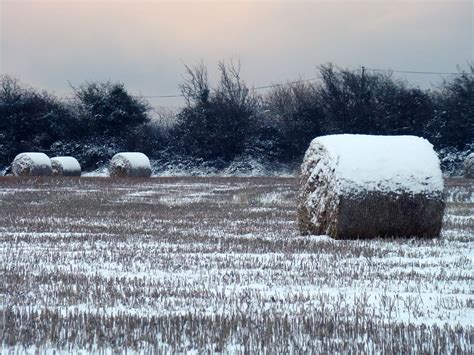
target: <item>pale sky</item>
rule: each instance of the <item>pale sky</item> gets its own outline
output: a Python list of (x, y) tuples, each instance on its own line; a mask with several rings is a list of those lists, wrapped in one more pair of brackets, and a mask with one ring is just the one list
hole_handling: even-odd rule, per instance
[[(202, 59), (208, 66), (212, 79), (214, 79), (218, 60), (232, 58), (241, 60), (242, 76), (249, 85), (259, 86), (303, 78), (311, 78), (317, 75), (316, 66), (329, 62), (343, 67), (358, 68), (363, 65), (370, 68), (422, 71), (454, 72), (457, 65), (464, 66), (474, 58), (473, 31), (474, 1), (443, 0), (377, 1), (198, 1), (90, 1), (0, 0), (0, 68), (2, 73), (15, 76), (25, 83), (63, 95), (70, 93), (69, 82), (75, 85), (88, 81), (122, 81), (133, 94), (162, 95), (179, 93), (178, 84), (182, 81), (183, 63), (192, 65)], [(425, 88), (440, 81), (440, 76), (400, 75)], [(152, 100), (153, 105), (173, 105), (179, 103), (180, 99)]]

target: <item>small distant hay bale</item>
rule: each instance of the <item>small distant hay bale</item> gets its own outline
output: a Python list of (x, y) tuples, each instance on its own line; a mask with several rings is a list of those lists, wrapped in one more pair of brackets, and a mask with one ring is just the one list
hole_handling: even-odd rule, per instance
[(307, 151), (301, 168), (300, 189), (298, 205), (298, 223), (301, 234), (328, 235), (336, 239), (349, 239), (383, 237), (436, 237), (440, 234), (445, 204), (443, 196), (443, 181), (439, 160), (430, 143), (422, 138), (409, 136), (331, 135), (317, 138), (312, 141)]
[(464, 177), (467, 178), (474, 179), (474, 153), (470, 153), (466, 158), (464, 162)]
[(46, 154), (42, 153), (34, 152), (25, 152), (27, 153), (22, 153), (16, 156), (12, 164), (12, 169), (13, 175), (18, 176), (52, 176), (52, 171), (51, 162), (49, 158)]
[(110, 162), (109, 167), (109, 172), (111, 177), (132, 177), (147, 178), (151, 176), (151, 166), (150, 162), (148, 158), (145, 154), (137, 152), (122, 152), (114, 155)]
[(51, 158), (52, 174), (54, 176), (81, 176), (81, 167), (78, 161), (74, 157), (68, 156), (60, 156)]

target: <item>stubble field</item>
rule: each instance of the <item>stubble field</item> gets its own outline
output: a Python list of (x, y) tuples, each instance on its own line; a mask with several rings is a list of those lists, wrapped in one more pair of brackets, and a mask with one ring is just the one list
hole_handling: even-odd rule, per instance
[(299, 236), (296, 223), (297, 180), (293, 178), (184, 177), (141, 180), (99, 178), (43, 179), (8, 178), (0, 178), (0, 324), (2, 352), (58, 350), (112, 351), (126, 349), (130, 351), (271, 353), (341, 352), (466, 353), (474, 351), (474, 185), (466, 179), (450, 179), (446, 181), (447, 204), (442, 237), (437, 239), (409, 239), (336, 241), (324, 236)]

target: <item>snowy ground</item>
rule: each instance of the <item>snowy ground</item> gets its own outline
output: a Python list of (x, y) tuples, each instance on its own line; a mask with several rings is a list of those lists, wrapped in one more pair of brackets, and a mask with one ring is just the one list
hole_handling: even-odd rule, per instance
[(474, 187), (472, 181), (453, 179), (447, 181), (446, 193), (448, 201), (442, 238), (432, 240), (405, 239), (358, 241), (335, 241), (325, 236), (299, 237), (296, 228), (296, 201), (297, 181), (292, 178), (183, 178), (138, 180), (112, 180), (107, 178), (37, 179), (0, 178), (0, 308), (1, 352), (9, 350), (78, 350), (117, 349), (166, 351), (301, 352), (310, 351), (328, 352), (353, 350), (359, 352), (473, 352), (474, 334)]

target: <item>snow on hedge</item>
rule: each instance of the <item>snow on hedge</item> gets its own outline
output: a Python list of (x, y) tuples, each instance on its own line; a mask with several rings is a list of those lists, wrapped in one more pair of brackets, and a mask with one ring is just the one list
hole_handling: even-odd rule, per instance
[(26, 152), (17, 155), (14, 160), (12, 164), (12, 171), (15, 176), (50, 176), (52, 172), (51, 162), (49, 158), (46, 154), (37, 152)]
[(313, 140), (305, 155), (301, 175), (301, 190), (299, 200), (299, 225), (302, 234), (327, 234), (337, 238), (348, 238), (386, 236), (434, 236), (439, 235), (444, 208), (443, 193), (443, 179), (438, 158), (431, 145), (427, 140), (413, 136), (385, 136), (351, 135), (344, 134), (319, 137)]
[(474, 153), (470, 153), (466, 158), (463, 165), (464, 169), (464, 177), (469, 178), (474, 178)]
[(109, 167), (110, 177), (151, 177), (151, 166), (150, 162), (148, 158), (145, 154), (137, 152), (122, 152), (114, 155), (110, 162)]
[(51, 158), (52, 174), (54, 176), (81, 176), (81, 167), (78, 161), (74, 157), (68, 156), (60, 156)]

